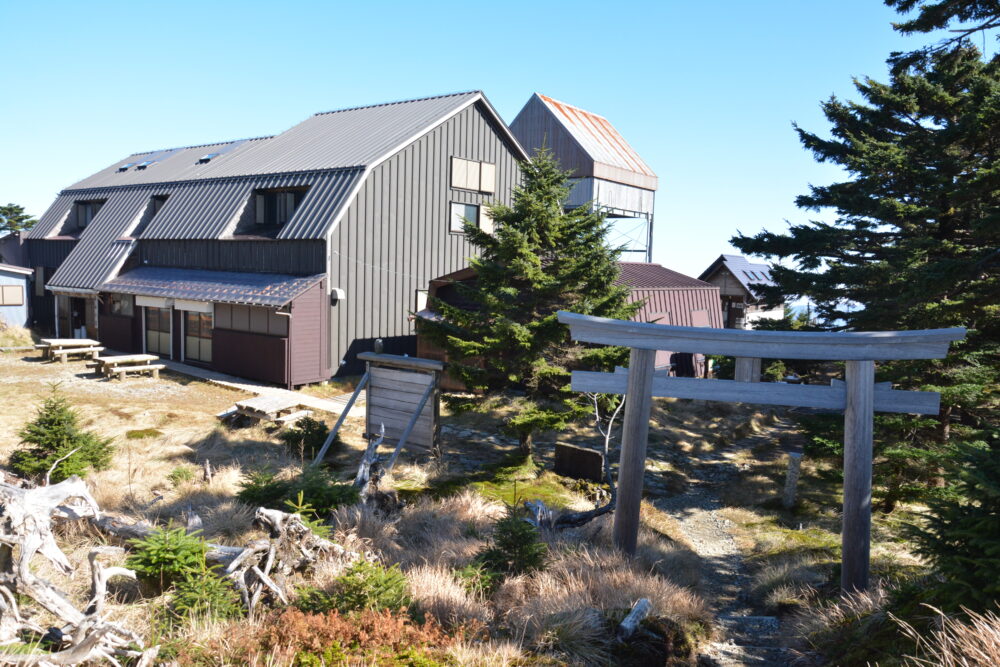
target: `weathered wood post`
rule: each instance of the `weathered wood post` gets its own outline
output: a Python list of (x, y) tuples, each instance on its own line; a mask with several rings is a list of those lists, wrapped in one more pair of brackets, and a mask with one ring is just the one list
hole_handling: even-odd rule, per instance
[(797, 498), (797, 486), (800, 475), (802, 457), (802, 453), (796, 452), (790, 452), (788, 455), (788, 465), (782, 503), (784, 508), (791, 509), (795, 505)]
[(759, 382), (761, 373), (761, 358), (735, 357), (734, 380), (741, 382)]
[(842, 562), (841, 587), (844, 592), (863, 591), (868, 588), (870, 565), (871, 500), (873, 448), (874, 384), (874, 361), (846, 361), (846, 406), (844, 416), (845, 433), (844, 438), (844, 494), (842, 536)]
[(656, 350), (632, 348), (630, 357), (619, 467), (618, 496), (613, 529), (614, 544), (628, 555), (635, 555), (639, 523), (652, 397), (652, 384)]

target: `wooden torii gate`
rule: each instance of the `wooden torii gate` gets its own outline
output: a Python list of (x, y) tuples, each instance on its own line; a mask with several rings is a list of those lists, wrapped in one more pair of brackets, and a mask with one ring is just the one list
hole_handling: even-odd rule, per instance
[[(572, 372), (572, 385), (574, 391), (626, 394), (618, 484), (618, 496), (613, 533), (616, 545), (628, 554), (634, 554), (637, 539), (651, 404), (653, 396), (833, 409), (844, 411), (845, 433), (841, 587), (845, 591), (859, 591), (869, 588), (870, 555), (873, 417), (875, 411), (938, 415), (940, 399), (939, 393), (892, 390), (889, 383), (874, 383), (875, 361), (942, 358), (946, 355), (951, 342), (965, 338), (965, 328), (887, 332), (780, 332), (672, 326), (607, 319), (559, 311), (559, 321), (569, 326), (572, 338), (580, 342), (631, 347), (629, 373)], [(830, 386), (759, 383), (760, 358), (846, 361), (845, 381), (834, 381)], [(736, 381), (653, 376), (656, 350), (736, 356)]]

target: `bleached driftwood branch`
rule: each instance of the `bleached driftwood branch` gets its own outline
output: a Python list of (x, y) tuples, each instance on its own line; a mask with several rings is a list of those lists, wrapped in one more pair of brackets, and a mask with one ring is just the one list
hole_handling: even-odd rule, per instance
[(531, 522), (538, 527), (558, 530), (568, 528), (582, 526), (600, 516), (614, 511), (617, 501), (617, 488), (612, 475), (609, 452), (613, 426), (625, 403), (625, 396), (621, 398), (615, 410), (607, 419), (606, 425), (602, 416), (599, 403), (599, 394), (589, 394), (594, 406), (595, 416), (595, 426), (603, 438), (603, 456), (604, 476), (610, 490), (610, 497), (606, 504), (587, 511), (577, 512), (564, 512), (557, 516), (539, 500), (525, 502), (525, 506), (532, 515)]
[[(0, 481), (0, 508), (3, 514), (0, 520), (0, 644), (22, 647), (16, 650), (0, 651), (0, 664), (72, 665), (84, 662), (105, 660), (117, 663), (116, 658), (146, 658), (147, 665), (155, 656), (156, 649), (144, 649), (141, 637), (120, 624), (108, 622), (102, 615), (109, 580), (116, 576), (135, 577), (134, 572), (120, 567), (105, 567), (97, 558), (116, 551), (112, 548), (97, 548), (89, 554), (92, 588), (90, 601), (84, 610), (77, 609), (65, 594), (49, 582), (34, 574), (31, 567), (36, 555), (44, 556), (61, 574), (72, 575), (74, 568), (53, 538), (52, 525), (54, 521), (78, 520), (87, 517), (99, 518), (100, 513), (96, 502), (80, 478), (73, 476), (57, 484), (29, 489)], [(36, 635), (44, 633), (40, 627), (22, 618), (15, 593), (27, 597), (62, 621), (63, 626), (47, 633), (56, 645), (52, 652), (25, 652), (19, 636), (24, 632)]]
[(616, 638), (620, 641), (627, 639), (635, 632), (639, 625), (649, 614), (652, 608), (650, 600), (646, 598), (640, 598), (633, 606), (629, 614), (623, 620), (618, 627), (616, 633)]

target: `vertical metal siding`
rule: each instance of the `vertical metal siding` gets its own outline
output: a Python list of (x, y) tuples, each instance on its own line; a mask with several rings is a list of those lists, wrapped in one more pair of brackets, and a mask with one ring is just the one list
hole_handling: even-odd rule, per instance
[[(478, 105), (470, 106), (372, 170), (340, 224), (331, 234), (331, 287), (345, 290), (347, 300), (331, 309), (331, 362), (334, 367), (350, 353), (348, 371), (353, 371), (354, 354), (369, 348), (375, 337), (397, 340), (415, 335), (409, 314), (415, 307), (416, 290), (426, 289), (431, 279), (465, 267), (474, 250), (462, 234), (450, 233), (450, 201), (481, 204), (491, 201), (511, 202), (511, 191), (521, 178), (517, 159), (507, 143)], [(493, 195), (450, 189), (450, 160), (451, 156), (497, 163), (497, 192)]]
[(275, 273), (295, 275), (315, 275), (326, 271), (325, 242), (314, 240), (248, 240), (140, 240), (139, 252), (143, 265), (179, 268), (260, 273)]

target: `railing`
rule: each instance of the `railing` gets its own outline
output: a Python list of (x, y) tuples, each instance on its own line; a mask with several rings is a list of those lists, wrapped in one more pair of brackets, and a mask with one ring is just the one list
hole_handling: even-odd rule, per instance
[[(559, 321), (570, 326), (571, 335), (576, 341), (631, 347), (629, 373), (598, 373), (577, 371), (572, 374), (573, 391), (626, 394), (614, 530), (614, 542), (627, 553), (635, 554), (652, 397), (671, 397), (843, 410), (845, 416), (844, 493), (842, 539), (842, 588), (846, 591), (868, 589), (870, 556), (873, 412), (877, 411), (923, 414), (938, 414), (940, 396), (932, 392), (898, 391), (874, 382), (875, 361), (944, 358), (952, 341), (964, 339), (965, 328), (890, 332), (775, 332), (669, 326), (599, 318), (561, 311)], [(736, 381), (653, 377), (655, 350), (737, 356)], [(759, 383), (761, 358), (828, 360), (846, 360), (845, 381), (822, 386)]]

